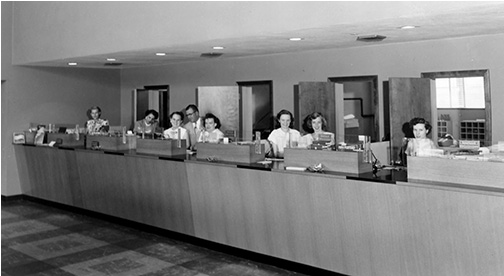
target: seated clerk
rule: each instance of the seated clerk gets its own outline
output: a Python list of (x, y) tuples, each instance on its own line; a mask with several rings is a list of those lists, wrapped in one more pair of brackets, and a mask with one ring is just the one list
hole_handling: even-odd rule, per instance
[(406, 150), (406, 155), (412, 156), (423, 155), (428, 154), (429, 149), (437, 149), (436, 145), (431, 139), (427, 138), (427, 135), (430, 134), (432, 127), (429, 122), (424, 119), (425, 118), (420, 118), (416, 117), (411, 120), (409, 124), (415, 138), (409, 139)]
[(221, 125), (220, 120), (215, 115), (211, 113), (207, 113), (204, 118), (203, 121), (204, 119), (205, 130), (201, 133), (199, 139), (198, 137), (198, 142), (201, 143), (217, 143), (222, 139), (224, 138), (224, 133), (219, 129)]
[(409, 122), (405, 122), (402, 126), (402, 131), (404, 135), (402, 139), (402, 144), (399, 153), (399, 157), (400, 163), (397, 165), (401, 165), (406, 166), (407, 164), (406, 151), (408, 144), (409, 140), (414, 137), (414, 135), (411, 127)]
[(163, 132), (163, 134), (164, 138), (169, 139), (179, 139), (186, 140), (186, 144), (189, 148), (190, 144), (188, 133), (188, 132), (185, 128), (181, 127), (181, 123), (183, 122), (184, 116), (182, 112), (177, 111), (170, 113), (170, 119), (171, 127)]
[(326, 119), (322, 115), (321, 113), (317, 112), (313, 112), (306, 117), (303, 122), (303, 129), (307, 134), (300, 138), (307, 146), (311, 145), (315, 140), (319, 140), (320, 134), (326, 134), (331, 136), (330, 146), (335, 144), (335, 134), (330, 132), (326, 132), (327, 123)]
[(268, 140), (271, 144), (273, 151), (273, 156), (283, 158), (284, 148), (293, 146), (297, 146), (297, 144), (300, 140), (301, 136), (298, 130), (292, 129), (294, 122), (294, 118), (291, 112), (284, 109), (282, 110), (276, 115), (277, 123), (280, 127), (272, 131), (268, 138)]
[(204, 122), (202, 118), (200, 117), (198, 108), (195, 104), (190, 104), (186, 107), (185, 111), (186, 115), (189, 120), (189, 122), (184, 125), (184, 127), (187, 131), (188, 132), (189, 140), (188, 148), (190, 149), (194, 149), (199, 137), (204, 130)]
[(140, 120), (135, 123), (135, 130), (137, 134), (153, 134), (158, 131), (158, 124), (157, 120), (159, 116), (159, 114), (156, 110), (150, 109), (145, 111), (145, 115), (144, 119)]
[(92, 134), (107, 133), (109, 130), (109, 124), (108, 120), (104, 119), (101, 118), (101, 108), (97, 106), (92, 106), (88, 111), (88, 115), (91, 119), (86, 122), (85, 125), (88, 134)]

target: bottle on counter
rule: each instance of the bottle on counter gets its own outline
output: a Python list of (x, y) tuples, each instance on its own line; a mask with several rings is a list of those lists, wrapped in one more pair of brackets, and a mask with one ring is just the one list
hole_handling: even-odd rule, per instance
[(181, 133), (180, 129), (177, 129), (177, 147), (180, 148), (181, 148)]
[(79, 126), (80, 125), (76, 124), (75, 129), (75, 135), (76, 141), (79, 141), (80, 139), (79, 130)]
[(290, 132), (291, 131), (287, 132), (287, 139), (286, 148), (291, 148), (291, 137)]
[(125, 144), (127, 143), (126, 134), (126, 128), (124, 125), (122, 128), (122, 143)]
[(256, 154), (260, 154), (262, 153), (261, 150), (261, 133), (260, 131), (256, 131), (255, 134), (255, 152)]

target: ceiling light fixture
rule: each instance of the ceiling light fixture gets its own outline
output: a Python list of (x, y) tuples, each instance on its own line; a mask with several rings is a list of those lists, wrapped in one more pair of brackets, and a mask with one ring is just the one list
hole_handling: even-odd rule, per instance
[(167, 54), (165, 53), (159, 52), (155, 54), (158, 56), (164, 56)]
[(290, 41), (300, 41), (304, 39), (299, 37), (295, 37), (293, 38), (289, 38)]
[(105, 60), (110, 61), (116, 61), (116, 59), (114, 58), (108, 58)]
[(69, 62), (68, 65), (71, 66), (75, 66), (78, 64), (75, 62)]
[(401, 29), (413, 29), (418, 27), (419, 26), (410, 25), (407, 25), (399, 27)]
[(211, 47), (216, 50), (221, 50), (225, 48), (222, 46), (213, 46), (215, 47)]

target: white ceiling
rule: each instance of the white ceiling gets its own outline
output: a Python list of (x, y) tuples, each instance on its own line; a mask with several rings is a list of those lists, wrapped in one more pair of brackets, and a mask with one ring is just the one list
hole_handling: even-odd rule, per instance
[[(401, 15), (392, 18), (382, 15), (378, 16), (367, 9), (363, 12), (355, 9), (351, 15), (354, 20), (332, 20), (331, 24), (309, 28), (301, 28), (295, 18), (285, 16), (285, 25), (293, 26), (280, 33), (272, 34), (265, 30), (262, 36), (250, 36), (221, 38), (217, 40), (209, 40), (196, 43), (185, 43), (163, 47), (138, 49), (133, 51), (116, 52), (89, 56), (68, 58), (64, 60), (57, 60), (40, 62), (30, 65), (55, 66), (61, 66), (71, 61), (79, 63), (78, 67), (103, 68), (125, 68), (158, 65), (182, 62), (197, 61), (210, 58), (201, 57), (201, 53), (209, 53), (208, 45), (223, 45), (225, 49), (212, 51), (223, 55), (212, 59), (221, 59), (259, 55), (265, 55), (325, 49), (330, 49), (356, 47), (367, 47), (392, 43), (405, 43), (410, 42), (504, 33), (504, 2), (499, 0), (494, 2), (430, 2), (427, 10), (424, 5), (421, 11), (415, 12), (414, 8), (418, 6), (420, 2), (378, 2), (384, 6), (379, 12), (390, 10), (403, 9), (411, 3), (411, 9)], [(356, 41), (357, 36), (364, 35), (382, 35), (387, 37), (383, 41), (375, 42), (368, 42)], [(121, 66), (104, 66), (105, 58), (114, 57)], [(419, 28), (405, 30), (398, 28), (405, 25), (415, 25)], [(301, 37), (305, 40), (295, 42), (289, 41), (289, 37)], [(152, 54), (158, 52), (166, 52), (167, 56), (159, 57)], [(370, 2), (358, 2), (362, 6)], [(349, 2), (338, 2), (342, 5)]]

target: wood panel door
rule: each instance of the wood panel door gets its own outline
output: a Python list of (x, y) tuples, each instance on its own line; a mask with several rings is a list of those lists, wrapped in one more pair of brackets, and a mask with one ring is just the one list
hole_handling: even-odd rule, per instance
[[(433, 119), (437, 119), (437, 112), (435, 98), (435, 81), (425, 78), (389, 78), (389, 111), (390, 119), (391, 161), (395, 161), (399, 160), (399, 152), (402, 144), (402, 140), (405, 136), (402, 130), (403, 125), (415, 117), (422, 117), (432, 124)], [(437, 140), (437, 128), (434, 124), (432, 130), (428, 137)]]
[(228, 130), (234, 130), (237, 134), (240, 129), (240, 119), (239, 86), (205, 86), (197, 88), (197, 99), (199, 112), (202, 117), (207, 113), (212, 113), (219, 118), (221, 125), (220, 130), (224, 132)]
[(298, 90), (295, 96), (295, 127), (303, 133), (302, 125), (304, 118), (311, 113), (316, 112), (321, 112), (327, 121), (327, 131), (335, 133), (336, 142), (343, 142), (345, 133), (343, 117), (344, 113), (343, 84), (341, 84), (330, 82), (300, 82), (298, 86)]

